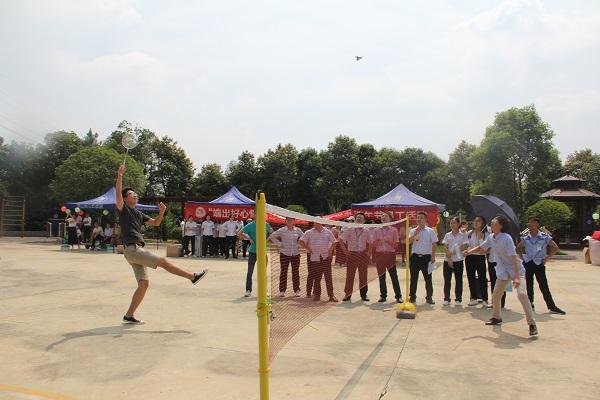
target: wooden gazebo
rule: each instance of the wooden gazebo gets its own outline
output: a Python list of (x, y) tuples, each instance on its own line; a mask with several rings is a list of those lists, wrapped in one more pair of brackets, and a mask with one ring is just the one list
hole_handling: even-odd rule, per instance
[(582, 188), (584, 181), (573, 176), (567, 175), (553, 181), (553, 188), (541, 195), (542, 198), (556, 200), (564, 203), (570, 207), (574, 214), (574, 220), (571, 226), (565, 227), (555, 234), (561, 243), (575, 243), (580, 244), (583, 238), (590, 234), (593, 230), (594, 224), (592, 217), (597, 203), (600, 198), (599, 194), (590, 191)]

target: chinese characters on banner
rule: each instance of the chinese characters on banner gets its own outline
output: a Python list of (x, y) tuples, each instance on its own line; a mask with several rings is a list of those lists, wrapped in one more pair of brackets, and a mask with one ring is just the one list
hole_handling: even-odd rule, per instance
[(243, 220), (254, 219), (255, 211), (254, 206), (227, 206), (203, 204), (196, 204), (186, 203), (184, 210), (184, 218), (188, 218), (191, 214), (196, 220), (202, 220), (208, 215), (210, 215), (212, 220), (217, 221), (224, 221), (228, 219), (232, 213), (235, 220)]

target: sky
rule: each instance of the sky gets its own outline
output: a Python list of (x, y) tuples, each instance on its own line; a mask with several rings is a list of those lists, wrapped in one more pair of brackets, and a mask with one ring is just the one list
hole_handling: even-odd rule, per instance
[(462, 139), (478, 145), (497, 112), (534, 103), (556, 134), (554, 141), (563, 159), (573, 151), (587, 147), (600, 153), (599, 135), (600, 111), (600, 1), (483, 0), (423, 1), (380, 0), (376, 1), (282, 1), (242, 0), (212, 1), (56, 0), (50, 1), (0, 0), (0, 137), (39, 143), (48, 131), (71, 130), (83, 134), (90, 128), (104, 139), (123, 119), (134, 121), (162, 135), (172, 136), (186, 151), (198, 170), (204, 163), (217, 162), (225, 166), (245, 149), (259, 155), (281, 143), (292, 143), (298, 148), (324, 149), (339, 134), (379, 147), (420, 147), (445, 159)]

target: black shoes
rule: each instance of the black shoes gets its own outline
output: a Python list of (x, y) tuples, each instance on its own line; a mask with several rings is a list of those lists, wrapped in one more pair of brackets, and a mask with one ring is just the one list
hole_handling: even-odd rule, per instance
[(550, 311), (551, 314), (555, 314), (566, 315), (566, 312), (557, 307), (553, 307), (555, 308), (551, 308)]
[(196, 273), (194, 273), (194, 276), (191, 280), (192, 284), (197, 284), (201, 279), (205, 277), (208, 271), (208, 269), (204, 269), (203, 271)]
[(378, 301), (380, 303), (382, 303), (386, 301), (386, 297), (381, 296)]
[(436, 304), (435, 303), (435, 302), (431, 297), (427, 297), (426, 299), (426, 303), (432, 305)]
[(537, 326), (535, 324), (533, 325), (529, 325), (529, 335), (532, 336), (537, 336), (538, 334)]
[(128, 324), (133, 324), (140, 325), (145, 323), (145, 322), (141, 320), (137, 320), (135, 317), (131, 316), (132, 317), (126, 316), (124, 316), (123, 319), (123, 323)]
[(484, 324), (489, 325), (501, 325), (502, 321), (502, 319), (499, 319), (492, 317), (489, 321)]
[(369, 302), (371, 300), (366, 296), (362, 297), (361, 296), (361, 300), (365, 302)]
[(351, 300), (351, 296), (345, 296), (342, 300), (343, 302), (347, 302)]

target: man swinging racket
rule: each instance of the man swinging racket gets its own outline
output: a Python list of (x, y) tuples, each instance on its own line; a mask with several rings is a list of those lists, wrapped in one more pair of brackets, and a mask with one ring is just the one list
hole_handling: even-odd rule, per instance
[(143, 324), (144, 322), (135, 318), (134, 313), (141, 303), (148, 288), (149, 282), (147, 268), (154, 268), (161, 267), (169, 273), (183, 277), (195, 284), (206, 275), (208, 269), (195, 273), (190, 273), (170, 263), (167, 259), (144, 250), (143, 225), (160, 226), (166, 209), (165, 203), (159, 203), (159, 215), (154, 219), (140, 212), (136, 207), (139, 198), (132, 188), (122, 188), (122, 181), (126, 166), (123, 164), (119, 167), (116, 182), (116, 202), (121, 228), (121, 235), (124, 248), (124, 257), (132, 267), (138, 286), (132, 297), (131, 303), (123, 319), (123, 323), (136, 324)]

